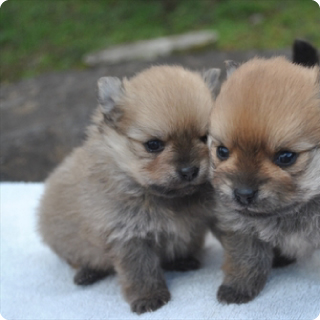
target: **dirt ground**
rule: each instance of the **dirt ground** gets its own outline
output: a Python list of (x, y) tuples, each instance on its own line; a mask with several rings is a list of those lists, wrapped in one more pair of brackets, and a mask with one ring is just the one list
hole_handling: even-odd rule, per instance
[(1, 156), (0, 160), (1, 170), (0, 181), (43, 181), (57, 164), (76, 146), (80, 145), (85, 136), (85, 128), (90, 121), (90, 116), (96, 105), (96, 82), (102, 76), (130, 77), (141, 70), (153, 65), (170, 64), (176, 64), (195, 70), (203, 71), (208, 68), (216, 67), (224, 69), (223, 62), (226, 60), (245, 61), (255, 56), (268, 57), (275, 55), (284, 55), (291, 58), (291, 48), (278, 51), (259, 51), (229, 52), (210, 51), (173, 56), (165, 58), (160, 58), (151, 62), (137, 61), (108, 66), (102, 66), (80, 71), (72, 71), (46, 74), (35, 78), (8, 85), (2, 85), (0, 89), (1, 125)]

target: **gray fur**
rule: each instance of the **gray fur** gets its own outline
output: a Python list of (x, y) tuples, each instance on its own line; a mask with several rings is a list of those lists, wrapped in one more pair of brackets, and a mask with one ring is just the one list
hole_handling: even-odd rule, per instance
[(123, 85), (121, 80), (115, 77), (103, 77), (98, 80), (97, 84), (98, 88), (98, 102), (102, 112), (104, 116), (105, 121), (114, 126), (117, 121), (119, 120), (123, 113), (120, 106), (121, 101), (123, 97), (124, 91)]
[[(228, 210), (224, 203), (219, 202), (216, 210), (219, 216), (219, 223), (215, 226), (224, 230), (232, 229), (233, 233), (227, 233), (220, 237), (227, 254), (231, 256), (229, 263), (234, 267), (234, 273), (227, 272), (223, 284), (219, 290), (218, 294), (218, 298), (221, 302), (234, 303), (244, 303), (253, 299), (263, 288), (272, 267), (272, 260), (274, 256), (272, 252), (273, 248), (278, 248), (283, 256), (293, 260), (307, 256), (320, 247), (320, 194), (308, 202), (282, 215), (281, 212), (277, 215), (268, 218), (256, 217), (246, 217), (234, 211)], [(230, 289), (225, 293), (225, 285)]]
[(225, 61), (227, 76), (228, 79), (240, 65), (239, 63), (232, 60), (227, 60)]
[(204, 72), (203, 75), (202, 75), (210, 90), (214, 93), (218, 87), (219, 85), (219, 79), (221, 72), (221, 70), (216, 68), (211, 68)]
[(110, 113), (116, 105), (116, 104), (120, 97), (123, 89), (121, 80), (115, 77), (103, 77), (99, 79), (97, 83), (98, 87), (98, 99), (99, 103), (101, 106), (104, 113)]

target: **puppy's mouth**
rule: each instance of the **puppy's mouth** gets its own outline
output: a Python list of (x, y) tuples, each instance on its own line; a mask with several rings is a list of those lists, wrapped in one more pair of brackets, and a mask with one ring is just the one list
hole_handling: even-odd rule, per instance
[(194, 193), (198, 191), (201, 186), (202, 185), (189, 185), (179, 188), (168, 188), (163, 186), (157, 185), (150, 185), (149, 188), (149, 192), (155, 195), (164, 197), (169, 198), (181, 197), (194, 194)]

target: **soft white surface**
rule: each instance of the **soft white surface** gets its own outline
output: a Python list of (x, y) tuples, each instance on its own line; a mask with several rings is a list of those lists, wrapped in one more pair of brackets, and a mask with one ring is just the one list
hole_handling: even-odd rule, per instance
[(220, 268), (222, 261), (222, 250), (219, 244), (212, 239), (208, 240), (203, 260), (203, 268), (197, 271), (185, 273), (170, 272), (165, 275), (173, 298), (167, 305), (153, 313), (149, 313), (138, 316), (130, 312), (129, 305), (123, 300), (116, 276), (112, 276), (96, 284), (85, 288), (74, 285), (72, 280), (74, 271), (42, 244), (36, 230), (36, 208), (43, 189), (43, 184), (9, 183), (1, 183), (0, 187), (1, 197), (1, 315), (6, 319), (171, 319), (269, 319), (316, 319), (320, 312), (320, 252), (318, 251), (309, 259), (286, 268), (273, 271), (264, 290), (253, 302), (243, 305), (220, 305), (216, 299), (216, 292), (223, 276)]

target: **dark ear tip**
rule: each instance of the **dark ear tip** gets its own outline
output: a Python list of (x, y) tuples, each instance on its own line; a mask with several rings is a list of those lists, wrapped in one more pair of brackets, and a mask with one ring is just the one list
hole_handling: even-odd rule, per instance
[(293, 53), (293, 57), (292, 59), (293, 63), (302, 65), (307, 67), (311, 67), (315, 65), (319, 64), (319, 59), (317, 49), (307, 41), (300, 39), (295, 39), (295, 40), (292, 47)]
[(225, 62), (224, 60), (225, 67), (228, 69), (226, 70), (230, 69), (230, 70), (232, 69), (233, 71), (239, 67), (240, 65), (241, 64), (237, 62), (232, 60), (226, 60)]
[(226, 67), (238, 66), (239, 64), (239, 63), (232, 60), (225, 60), (224, 63)]
[(317, 53), (317, 49), (312, 45), (308, 42), (302, 39), (295, 39), (293, 45), (293, 50), (296, 51), (302, 51), (306, 50), (315, 54)]
[(294, 46), (298, 46), (302, 44), (305, 44), (307, 42), (301, 39), (297, 38), (298, 39), (295, 39), (293, 44)]
[(240, 66), (240, 63), (236, 62), (232, 60), (227, 60), (223, 63), (225, 63), (227, 74), (227, 78), (229, 78), (234, 71)]

